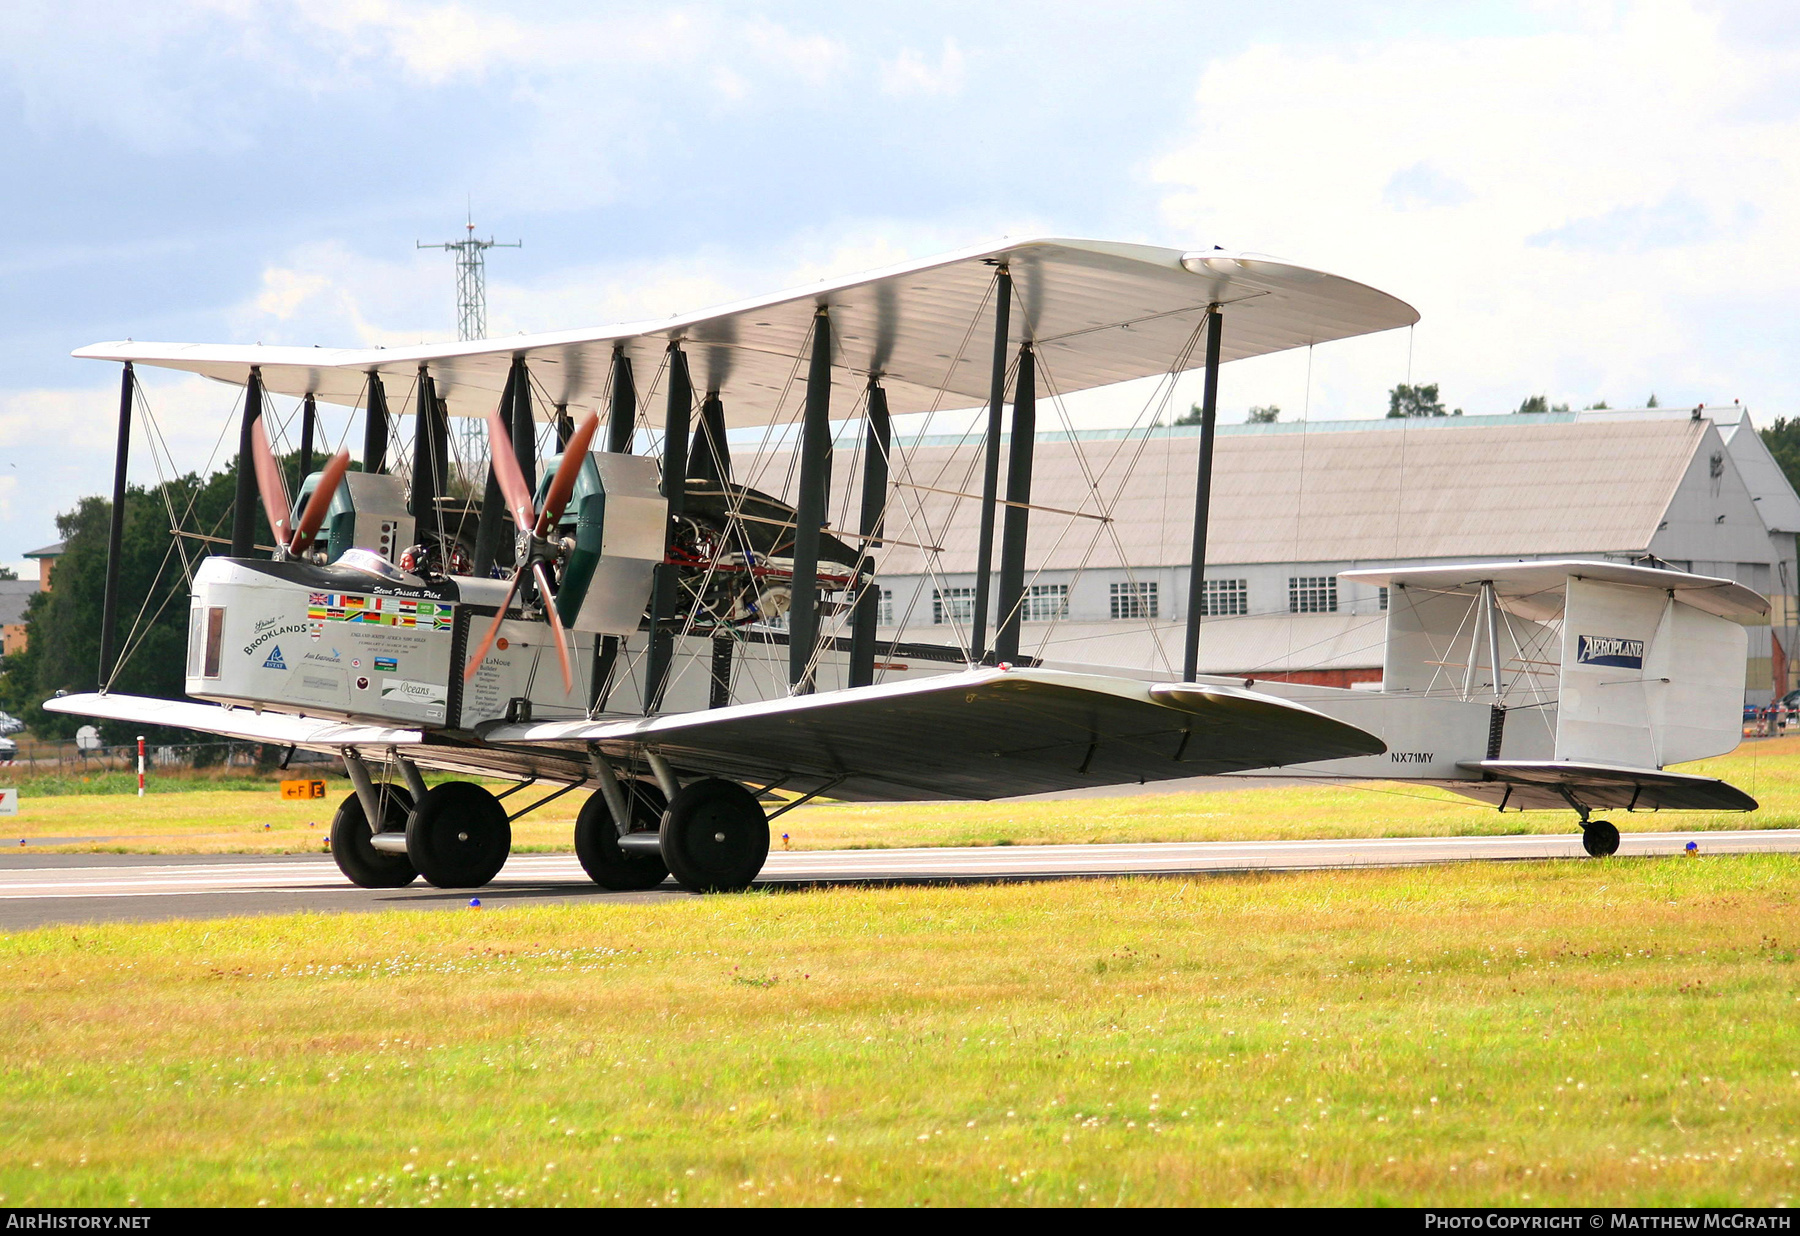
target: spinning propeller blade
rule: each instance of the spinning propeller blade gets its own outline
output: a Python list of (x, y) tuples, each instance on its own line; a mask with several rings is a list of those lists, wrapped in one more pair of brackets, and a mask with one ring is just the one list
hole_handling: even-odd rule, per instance
[(531, 493), (518, 463), (505, 421), (496, 410), (487, 417), (492, 465), (498, 485), (514, 519), (516, 529), (522, 533), (534, 527), (535, 519)]
[(324, 467), (320, 479), (294, 531), (289, 550), (290, 555), (297, 556), (309, 548), (323, 522), (335, 494), (349, 466), (350, 458), (348, 449), (340, 449)]
[(280, 467), (272, 452), (262, 419), (259, 417), (251, 423), (251, 438), (254, 469), (265, 511), (277, 545), (284, 546), (288, 543), (291, 509)]
[[(497, 411), (488, 415), (490, 450), (496, 481), (520, 531), (529, 531), (540, 538), (548, 536), (567, 506), (599, 422), (596, 414), (590, 412), (567, 441), (562, 462), (547, 491), (544, 512), (539, 516), (534, 512), (531, 494), (512, 449), (506, 422)], [(555, 639), (565, 693), (573, 690), (573, 676), (565, 629), (556, 608), (548, 574), (540, 560), (528, 563)], [(515, 571), (505, 599), (481, 642), (469, 658), (464, 671), (465, 680), (472, 679), (497, 639), (501, 624), (526, 572), (525, 562)]]
[(570, 498), (588, 453), (588, 447), (598, 427), (598, 415), (590, 412), (572, 434), (564, 448), (561, 463), (546, 493), (544, 510), (541, 514), (536, 532), (539, 537), (548, 536), (561, 517)]
[(480, 644), (469, 658), (464, 671), (465, 681), (472, 679), (492, 647), (524, 573), (522, 568), (515, 572), (507, 593)]
[(555, 640), (566, 695), (573, 689), (573, 680), (571, 662), (568, 654), (566, 633), (556, 607), (552, 602), (547, 575), (541, 562), (533, 562), (532, 569)]

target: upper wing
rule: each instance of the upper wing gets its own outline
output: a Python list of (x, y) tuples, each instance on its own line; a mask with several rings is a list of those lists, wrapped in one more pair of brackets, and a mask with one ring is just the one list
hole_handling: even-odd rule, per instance
[(847, 800), (979, 799), (1192, 776), (1383, 752), (1378, 737), (1300, 705), (1238, 688), (1139, 681), (1051, 671), (995, 669), (639, 720), (505, 724), (483, 729), (487, 741), (498, 745), (597, 743), (616, 756), (654, 749), (680, 769), (790, 788), (822, 790)]
[[(794, 367), (807, 353), (816, 308), (829, 305), (833, 330), (833, 396), (840, 408), (855, 407), (870, 375), (880, 375), (894, 415), (939, 407), (942, 391), (979, 403), (989, 395), (990, 362), (984, 341), (993, 337), (993, 268), (1004, 262), (1013, 276), (1019, 308), (1011, 317), (1014, 340), (1032, 339), (1062, 393), (1168, 372), (1184, 353), (1200, 364), (1190, 344), (1209, 303), (1224, 305), (1223, 357), (1226, 361), (1413, 324), (1419, 315), (1402, 301), (1355, 281), (1260, 258), (1084, 240), (1037, 239), (971, 249), (697, 313), (619, 326), (409, 348), (346, 349), (120, 342), (82, 347), (75, 355), (176, 368), (242, 384), (255, 365), (267, 390), (359, 407), (369, 373), (381, 375), (392, 411), (410, 412), (409, 392), (425, 362), (452, 416), (485, 416), (494, 406), (515, 356), (530, 364), (534, 384), (572, 414), (601, 409), (616, 345), (631, 359), (646, 393), (671, 341), (683, 342), (698, 390), (721, 391), (728, 425), (761, 425), (799, 417), (802, 400), (787, 395)], [(661, 422), (659, 400), (643, 408), (653, 424)]]
[(1575, 761), (1470, 761), (1458, 766), (1494, 778), (1483, 782), (1445, 782), (1440, 784), (1464, 795), (1518, 809), (1567, 809), (1572, 805), (1568, 796), (1590, 809), (1633, 810), (1685, 809), (1694, 810), (1753, 811), (1759, 806), (1754, 798), (1725, 781), (1688, 774)]

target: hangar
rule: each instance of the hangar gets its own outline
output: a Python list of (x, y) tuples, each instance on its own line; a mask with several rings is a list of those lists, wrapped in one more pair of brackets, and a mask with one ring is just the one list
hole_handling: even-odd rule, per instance
[[(1335, 686), (1380, 683), (1386, 591), (1338, 578), (1352, 569), (1498, 559), (1580, 558), (1623, 563), (1656, 560), (1681, 570), (1733, 579), (1771, 598), (1770, 624), (1750, 627), (1745, 702), (1760, 704), (1797, 683), (1788, 662), (1797, 641), (1795, 535), (1800, 529), (1800, 501), (1742, 406), (1219, 425), (1200, 671)], [(1079, 509), (1093, 489), (1119, 493), (1109, 526), (1043, 533), (1032, 542), (1021, 649), (1058, 662), (1180, 668), (1199, 430), (1182, 424), (1144, 430), (1049, 432), (1037, 434), (1034, 502), (1044, 508)], [(899, 441), (925, 526), (944, 551), (933, 570), (923, 550), (891, 544), (880, 561), (882, 629), (919, 634), (968, 623), (979, 531), (976, 504), (958, 499), (974, 451), (962, 435), (934, 435)], [(781, 476), (788, 461), (780, 455), (747, 461), (746, 474)], [(845, 469), (834, 504), (855, 502), (855, 469)]]

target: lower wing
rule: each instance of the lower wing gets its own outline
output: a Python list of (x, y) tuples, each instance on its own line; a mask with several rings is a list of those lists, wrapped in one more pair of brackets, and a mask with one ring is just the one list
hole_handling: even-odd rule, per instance
[(1695, 810), (1752, 811), (1759, 805), (1754, 798), (1724, 780), (1634, 767), (1565, 761), (1487, 761), (1462, 762), (1459, 767), (1491, 777), (1491, 781), (1439, 783), (1461, 794), (1498, 804), (1503, 809), (1567, 809), (1578, 805), (1591, 809), (1628, 810)]

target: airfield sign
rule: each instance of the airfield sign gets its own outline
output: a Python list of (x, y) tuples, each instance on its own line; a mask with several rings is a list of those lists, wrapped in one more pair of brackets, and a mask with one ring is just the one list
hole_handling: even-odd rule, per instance
[(19, 797), (17, 787), (0, 787), (0, 816), (9, 816), (16, 815), (18, 811)]

